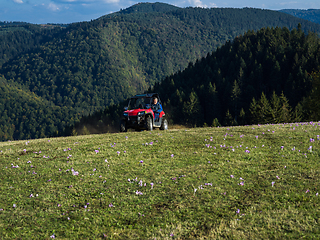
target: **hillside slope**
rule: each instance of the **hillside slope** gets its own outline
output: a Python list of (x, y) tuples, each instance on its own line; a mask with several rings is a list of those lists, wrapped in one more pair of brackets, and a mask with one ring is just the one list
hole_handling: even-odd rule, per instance
[(0, 119), (0, 141), (4, 141), (10, 139), (21, 139), (42, 138), (48, 136), (52, 136), (56, 135), (64, 129), (65, 125), (71, 124), (82, 116), (73, 110), (66, 107), (62, 107), (56, 106), (50, 102), (40, 97), (19, 85), (8, 81), (2, 77), (0, 77), (0, 93), (1, 97), (0, 102), (0, 110), (1, 114)]
[(302, 123), (211, 128), (199, 128), (149, 132), (135, 132), (81, 136), (62, 138), (51, 138), (23, 141), (0, 142), (0, 167), (1, 171), (0, 198), (0, 234), (2, 239), (16, 239), (18, 234), (21, 239), (71, 239), (271, 239), (317, 239), (320, 233), (319, 225), (320, 153), (319, 121)]
[(280, 12), (287, 13), (293, 16), (310, 21), (316, 23), (320, 24), (320, 9), (310, 9), (306, 10), (298, 9), (282, 9), (284, 10), (280, 10)]

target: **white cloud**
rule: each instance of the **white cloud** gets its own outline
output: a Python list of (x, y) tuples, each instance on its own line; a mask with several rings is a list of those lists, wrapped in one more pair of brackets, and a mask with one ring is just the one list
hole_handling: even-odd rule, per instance
[(210, 6), (209, 7), (213, 8), (217, 8), (218, 6), (214, 3), (210, 3)]
[(193, 6), (198, 7), (202, 7), (204, 8), (209, 7), (205, 4), (203, 4), (201, 0), (189, 0), (189, 3)]
[(59, 6), (53, 3), (49, 3), (47, 7), (47, 9), (51, 10), (52, 11), (58, 11), (61, 9), (58, 7)]
[(103, 0), (104, 3), (118, 3), (121, 1), (119, 0)]
[(22, 4), (24, 2), (21, 0), (11, 0), (16, 3)]
[(54, 0), (52, 1), (60, 4), (67, 4), (65, 3), (69, 4), (67, 3), (74, 4), (87, 4), (98, 3), (105, 2), (105, 0)]
[(293, 5), (299, 3), (295, 1), (291, 1), (293, 2), (281, 2), (278, 4), (283, 5)]

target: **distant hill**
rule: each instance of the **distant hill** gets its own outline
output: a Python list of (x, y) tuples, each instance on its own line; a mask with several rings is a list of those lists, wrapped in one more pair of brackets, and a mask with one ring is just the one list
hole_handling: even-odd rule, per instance
[[(160, 3), (141, 3), (120, 11), (116, 14), (105, 15), (96, 20), (71, 24), (66, 26), (22, 24), (12, 25), (5, 25), (0, 28), (0, 75), (9, 82), (17, 84), (52, 106), (63, 109), (68, 108), (68, 114), (54, 121), (54, 128), (49, 128), (52, 119), (48, 116), (41, 124), (36, 121), (32, 123), (40, 129), (27, 137), (35, 138), (39, 137), (41, 131), (47, 136), (60, 131), (60, 124), (78, 119), (79, 115), (88, 115), (118, 103), (136, 93), (144, 91), (168, 76), (184, 70), (188, 64), (204, 57), (222, 45), (249, 30), (256, 30), (266, 27), (286, 27), (291, 30), (301, 23), (301, 29), (304, 33), (313, 32), (320, 33), (320, 25), (275, 11), (247, 8), (243, 9), (219, 8), (206, 9), (200, 8), (180, 8)], [(16, 135), (6, 134), (1, 140), (16, 139)], [(2, 127), (11, 128), (11, 123), (4, 121)], [(19, 108), (15, 108), (16, 110), (10, 114), (19, 115)], [(22, 131), (30, 132), (28, 126), (23, 127)], [(26, 105), (29, 101), (25, 97)]]
[(293, 16), (310, 21), (316, 23), (320, 24), (320, 9), (310, 9), (306, 10), (296, 9), (282, 9), (284, 10), (280, 10), (280, 12), (287, 13)]
[(65, 125), (72, 124), (74, 121), (79, 119), (81, 115), (76, 113), (74, 110), (69, 108), (56, 106), (50, 102), (40, 97), (19, 85), (19, 84), (10, 82), (0, 76), (0, 113), (1, 111), (0, 120), (0, 142), (9, 139), (21, 139), (42, 138), (48, 136), (48, 132), (52, 136), (56, 135), (64, 129)]
[(102, 17), (109, 17), (115, 15), (127, 14), (136, 13), (143, 13), (162, 12), (168, 12), (177, 10), (182, 8), (180, 8), (169, 4), (157, 2), (155, 3), (139, 3), (125, 9), (122, 9), (118, 12), (104, 16)]

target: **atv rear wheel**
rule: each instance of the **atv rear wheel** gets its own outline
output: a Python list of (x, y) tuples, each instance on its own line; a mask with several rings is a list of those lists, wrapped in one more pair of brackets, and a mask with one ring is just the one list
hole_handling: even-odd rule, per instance
[(120, 123), (120, 132), (127, 132), (126, 123), (124, 120), (121, 120)]
[(168, 128), (168, 121), (165, 119), (163, 119), (160, 129), (161, 130), (167, 130)]
[(146, 126), (148, 131), (152, 131), (153, 129), (153, 125), (151, 117), (147, 117), (146, 122)]

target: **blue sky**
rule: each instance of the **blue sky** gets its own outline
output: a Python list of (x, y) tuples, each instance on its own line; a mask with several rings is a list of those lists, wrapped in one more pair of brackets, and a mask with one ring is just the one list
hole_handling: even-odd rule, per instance
[[(85, 21), (89, 21), (110, 13), (115, 12), (133, 5), (139, 2), (129, 0), (0, 0), (0, 21), (19, 21), (38, 24), (53, 23), (68, 23)], [(165, 2), (179, 7), (186, 7), (190, 6), (195, 7), (203, 7), (207, 8), (218, 7), (231, 7), (238, 8), (249, 7), (276, 10), (285, 9), (320, 9), (320, 0), (212, 0), (169, 0)]]

